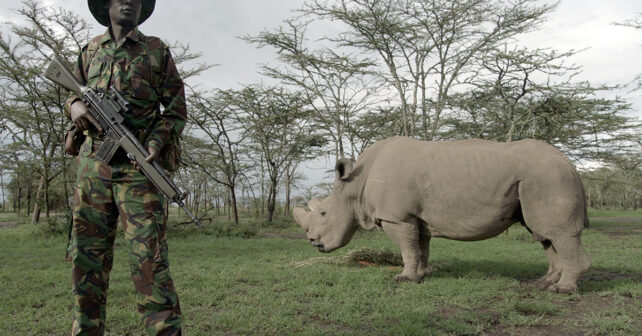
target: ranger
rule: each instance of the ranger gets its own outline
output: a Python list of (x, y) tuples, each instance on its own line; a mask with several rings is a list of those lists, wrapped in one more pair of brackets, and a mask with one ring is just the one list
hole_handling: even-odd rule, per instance
[[(95, 159), (95, 155), (102, 142), (102, 129), (95, 119), (91, 117), (85, 104), (78, 96), (72, 95), (65, 103), (65, 113), (75, 126), (86, 135), (78, 154), (79, 167), (74, 196), (72, 233), (68, 258), (72, 263), (72, 281), (74, 300), (74, 316), (72, 335), (104, 335), (105, 328), (107, 292), (113, 260), (113, 246), (119, 217), (127, 241), (132, 277), (138, 296), (138, 311), (149, 335), (181, 335), (182, 318), (179, 302), (169, 270), (164, 199), (145, 176), (133, 165), (121, 148), (107, 165)], [(166, 170), (175, 170), (178, 163), (178, 137), (184, 128), (187, 117), (183, 83), (167, 46), (158, 38), (142, 34), (137, 28), (154, 12), (155, 0), (88, 0), (89, 9), (98, 22), (107, 28), (105, 33), (92, 39), (81, 51), (73, 73), (80, 83), (99, 92), (108, 92), (112, 86), (131, 104), (131, 109), (123, 114), (124, 123), (150, 154), (146, 159), (149, 163), (157, 159)]]

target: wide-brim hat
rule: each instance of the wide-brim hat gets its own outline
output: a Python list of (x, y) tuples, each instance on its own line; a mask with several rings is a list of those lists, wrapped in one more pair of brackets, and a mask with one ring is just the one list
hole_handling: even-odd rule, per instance
[[(88, 5), (91, 12), (94, 17), (101, 25), (109, 27), (110, 25), (110, 20), (108, 11), (106, 7), (107, 0), (88, 0)], [(141, 24), (150, 17), (154, 9), (155, 5), (155, 0), (142, 0), (142, 4), (140, 17), (137, 24)]]

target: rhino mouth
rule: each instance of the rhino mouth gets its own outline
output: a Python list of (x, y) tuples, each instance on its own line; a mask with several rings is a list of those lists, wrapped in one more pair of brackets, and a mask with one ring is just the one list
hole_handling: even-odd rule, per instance
[(323, 244), (317, 241), (315, 241), (311, 240), (311, 244), (315, 247), (316, 247), (318, 251), (325, 253), (329, 252), (325, 249), (325, 248)]

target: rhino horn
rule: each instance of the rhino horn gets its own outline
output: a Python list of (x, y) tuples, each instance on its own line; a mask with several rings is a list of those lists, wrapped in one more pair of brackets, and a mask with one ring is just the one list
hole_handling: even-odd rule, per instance
[(307, 217), (309, 212), (304, 209), (305, 208), (299, 207), (295, 207), (293, 210), (293, 215), (295, 220), (299, 225), (305, 229), (307, 229)]
[(312, 198), (308, 203), (308, 208), (312, 209), (310, 210), (315, 210), (319, 205), (323, 199), (319, 198)]

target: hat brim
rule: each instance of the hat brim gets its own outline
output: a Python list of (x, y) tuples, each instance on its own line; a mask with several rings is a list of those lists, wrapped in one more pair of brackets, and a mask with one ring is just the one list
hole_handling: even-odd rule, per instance
[[(109, 14), (106, 5), (107, 1), (103, 0), (88, 0), (88, 6), (91, 12), (94, 17), (100, 24), (104, 26), (109, 27), (111, 23), (109, 18)], [(154, 10), (155, 6), (155, 0), (142, 0), (141, 13), (138, 22), (139, 26), (141, 24), (149, 18)]]

